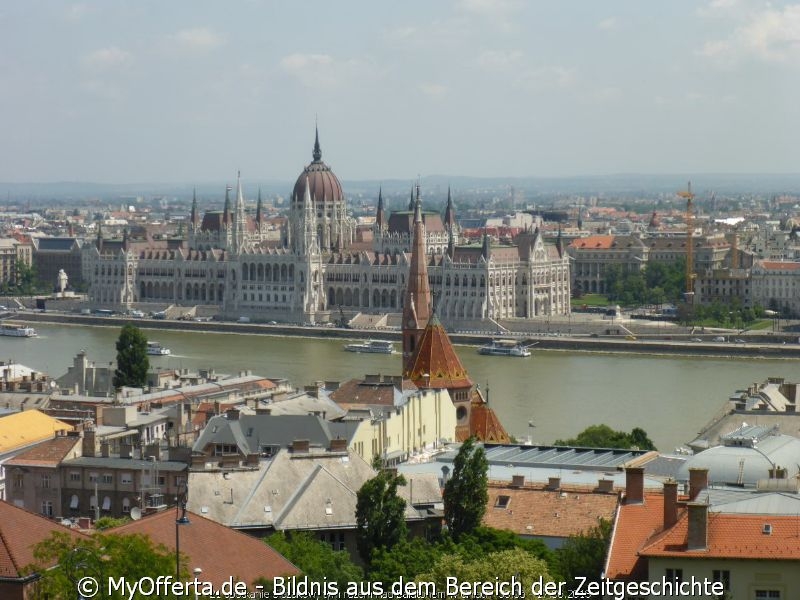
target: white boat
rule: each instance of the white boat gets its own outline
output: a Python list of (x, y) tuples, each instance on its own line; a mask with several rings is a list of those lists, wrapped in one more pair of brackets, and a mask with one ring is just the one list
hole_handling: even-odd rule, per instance
[(357, 343), (345, 345), (345, 350), (352, 352), (371, 353), (394, 354), (395, 350), (392, 342), (383, 340), (370, 340), (365, 343)]
[(35, 328), (9, 323), (4, 324), (0, 324), (0, 335), (4, 336), (19, 337), (33, 337), (37, 335)]
[(150, 355), (163, 356), (171, 354), (171, 349), (161, 346), (160, 342), (152, 341), (147, 341), (147, 354)]
[(515, 340), (493, 340), (489, 343), (479, 348), (478, 352), (483, 355), (502, 356), (527, 357), (531, 356), (530, 350), (525, 346), (519, 343)]

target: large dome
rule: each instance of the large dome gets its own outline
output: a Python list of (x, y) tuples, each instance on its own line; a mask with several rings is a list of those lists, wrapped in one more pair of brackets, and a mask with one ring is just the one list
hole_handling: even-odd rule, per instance
[(341, 183), (337, 177), (323, 161), (317, 131), (313, 153), (313, 162), (306, 166), (296, 181), (292, 194), (292, 201), (296, 204), (302, 204), (306, 190), (306, 182), (308, 182), (312, 201), (316, 203), (324, 203), (342, 202), (344, 198)]

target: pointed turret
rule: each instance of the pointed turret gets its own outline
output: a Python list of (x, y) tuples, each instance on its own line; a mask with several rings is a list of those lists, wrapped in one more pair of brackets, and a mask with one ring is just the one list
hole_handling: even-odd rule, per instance
[(450, 230), (456, 225), (455, 211), (453, 202), (452, 200), (450, 187), (448, 187), (448, 191), (447, 202), (444, 219), (444, 224), (447, 229)]
[(258, 193), (256, 213), (256, 221), (259, 231), (263, 223), (263, 207), (261, 189), (259, 186)]
[(190, 222), (193, 228), (197, 226), (199, 221), (196, 193), (196, 188), (193, 188), (193, 196), (192, 205), (191, 209)]
[(245, 203), (241, 181), (241, 172), (237, 171), (237, 196), (234, 227), (234, 232), (235, 250), (240, 251), (244, 245), (246, 236), (247, 220), (245, 209)]
[(99, 251), (102, 251), (103, 247), (102, 223), (102, 222), (98, 221), (97, 231), (96, 246)]
[(419, 188), (417, 184), (414, 211), (413, 237), (408, 280), (406, 289), (403, 316), (403, 355), (404, 371), (408, 366), (412, 356), (417, 348), (422, 335), (430, 317), (430, 291), (427, 268), (427, 256), (425, 242), (425, 226), (422, 218), (421, 201), (419, 193)]
[(412, 186), (410, 196), (410, 202), (409, 200), (408, 210), (410, 211), (414, 211), (415, 207), (414, 188), (413, 184)]
[(231, 186), (227, 185), (225, 193), (225, 201), (223, 211), (223, 225), (226, 229), (230, 224), (230, 213), (231, 209), (230, 204), (230, 191), (232, 190)]
[(491, 256), (491, 250), (490, 237), (487, 230), (484, 230), (484, 234), (481, 254), (484, 259), (488, 262)]
[(379, 194), (377, 206), (376, 221), (376, 226), (379, 230), (382, 229), (385, 223), (385, 213), (384, 202), (382, 196), (382, 186), (379, 190)]
[(559, 254), (559, 258), (564, 256), (564, 250), (562, 230), (561, 226), (559, 225), (556, 246)]
[(313, 152), (312, 154), (314, 162), (321, 162), (322, 156), (321, 147), (320, 147), (318, 131), (318, 128), (315, 124), (315, 142)]

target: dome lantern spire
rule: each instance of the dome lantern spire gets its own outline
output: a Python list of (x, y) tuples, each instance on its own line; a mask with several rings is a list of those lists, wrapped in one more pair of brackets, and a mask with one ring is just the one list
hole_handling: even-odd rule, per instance
[(315, 163), (316, 162), (320, 162), (322, 157), (321, 148), (319, 142), (318, 127), (315, 123), (315, 142), (312, 156)]

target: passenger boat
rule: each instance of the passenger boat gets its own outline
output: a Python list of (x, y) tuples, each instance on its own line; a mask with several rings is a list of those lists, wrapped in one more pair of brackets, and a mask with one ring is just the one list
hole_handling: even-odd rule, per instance
[(4, 336), (19, 337), (33, 337), (37, 335), (35, 328), (9, 323), (0, 324), (0, 335)]
[(519, 343), (515, 340), (493, 340), (489, 343), (479, 348), (478, 352), (483, 355), (502, 356), (527, 357), (531, 356), (530, 350), (525, 346)]
[(147, 341), (147, 354), (150, 355), (163, 356), (171, 354), (171, 349), (161, 346), (160, 342), (152, 341)]
[(368, 353), (395, 354), (395, 350), (392, 342), (383, 340), (370, 340), (365, 343), (357, 343), (345, 345), (345, 350), (352, 352)]

